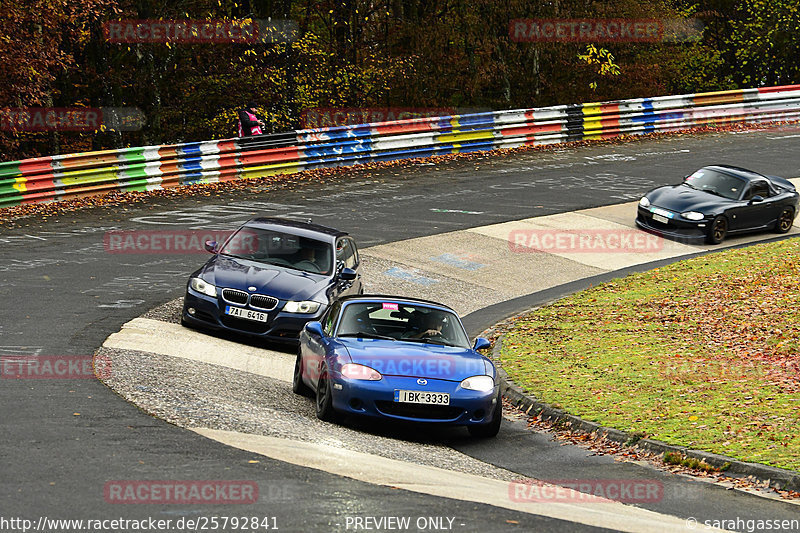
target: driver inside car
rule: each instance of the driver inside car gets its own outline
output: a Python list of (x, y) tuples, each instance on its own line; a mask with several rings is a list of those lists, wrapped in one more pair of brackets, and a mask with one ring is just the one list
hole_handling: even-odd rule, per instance
[(315, 273), (327, 274), (328, 270), (328, 266), (324, 263), (325, 256), (324, 251), (318, 252), (314, 247), (304, 247), (297, 252), (296, 257), (295, 267), (299, 268), (303, 270)]
[(434, 312), (430, 312), (422, 316), (419, 327), (405, 332), (401, 337), (405, 339), (422, 339), (442, 336), (442, 329), (444, 326), (444, 318), (438, 313)]

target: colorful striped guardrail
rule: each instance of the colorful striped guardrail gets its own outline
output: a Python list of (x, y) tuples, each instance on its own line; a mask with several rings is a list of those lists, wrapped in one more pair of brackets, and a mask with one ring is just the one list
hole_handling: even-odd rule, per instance
[(200, 183), (209, 183), (295, 172), (308, 169), (505, 148), (556, 143), (588, 139), (604, 139), (621, 135), (680, 130), (700, 126), (731, 123), (789, 121), (800, 120), (800, 85), (624, 100), (619, 101), (436, 117), (296, 131), (241, 138), (62, 155), (0, 163), (0, 208), (21, 204), (55, 201), (119, 191), (142, 191)]

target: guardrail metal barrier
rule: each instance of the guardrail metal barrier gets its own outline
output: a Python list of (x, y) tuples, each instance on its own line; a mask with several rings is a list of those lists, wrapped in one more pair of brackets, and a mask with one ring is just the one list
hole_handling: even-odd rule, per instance
[(55, 201), (119, 191), (142, 191), (202, 183), (218, 182), (296, 172), (309, 169), (466, 152), (549, 144), (588, 139), (604, 139), (626, 134), (674, 131), (700, 126), (739, 123), (794, 121), (800, 117), (800, 85), (659, 97), (425, 118), (347, 126), (300, 130), (252, 137), (61, 155), (0, 163), (0, 208), (22, 204)]

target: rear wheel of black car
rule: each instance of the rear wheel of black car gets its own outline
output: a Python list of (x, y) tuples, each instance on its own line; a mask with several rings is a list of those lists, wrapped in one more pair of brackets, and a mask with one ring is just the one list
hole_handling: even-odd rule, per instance
[(492, 414), (492, 419), (488, 424), (473, 425), (467, 426), (471, 436), (478, 438), (493, 438), (498, 434), (502, 421), (502, 396), (498, 394), (497, 401)]
[(319, 379), (317, 384), (316, 399), (316, 415), (318, 419), (330, 422), (334, 422), (337, 417), (333, 408), (332, 395), (332, 390), (327, 365), (321, 368)]
[(718, 244), (722, 242), (727, 234), (728, 226), (727, 219), (723, 216), (718, 216), (712, 220), (706, 239), (706, 242), (710, 244)]
[(794, 210), (788, 207), (783, 209), (776, 223), (775, 231), (778, 233), (787, 233), (791, 229), (795, 216)]
[(300, 356), (299, 349), (294, 369), (292, 387), (293, 392), (299, 395), (311, 398), (314, 396), (312, 390), (302, 381), (303, 371), (304, 373), (301, 355)]

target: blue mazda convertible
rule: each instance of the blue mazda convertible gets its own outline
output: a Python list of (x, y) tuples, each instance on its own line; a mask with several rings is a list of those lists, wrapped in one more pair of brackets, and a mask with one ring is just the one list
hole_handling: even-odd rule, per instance
[(330, 307), (321, 320), (308, 322), (300, 335), (300, 345), (294, 371), (293, 388), (295, 393), (315, 398), (317, 417), (331, 422), (343, 415), (360, 415), (378, 418), (465, 426), (475, 437), (493, 437), (498, 433), (502, 418), (502, 405), (497, 376), (493, 362), (477, 352), (490, 346), (486, 339), (478, 338), (472, 346), (457, 314), (447, 306), (424, 300), (391, 296), (356, 296), (342, 298)]
[(182, 325), (203, 329), (229, 332), (258, 339), (296, 343), (298, 335), (308, 321), (319, 320), (331, 303), (338, 298), (363, 292), (359, 271), (359, 258), (355, 241), (344, 232), (316, 224), (273, 218), (254, 218), (243, 225), (222, 244), (208, 241), (205, 248), (214, 255), (199, 269), (190, 275), (187, 285), (181, 319)]

